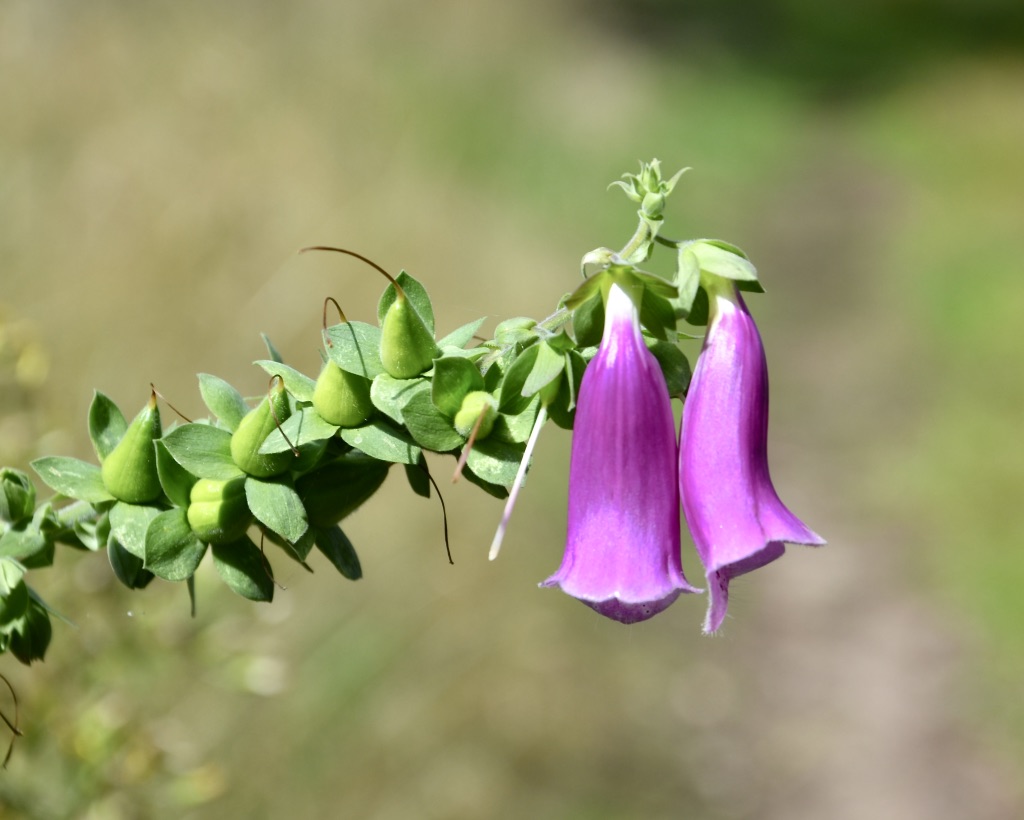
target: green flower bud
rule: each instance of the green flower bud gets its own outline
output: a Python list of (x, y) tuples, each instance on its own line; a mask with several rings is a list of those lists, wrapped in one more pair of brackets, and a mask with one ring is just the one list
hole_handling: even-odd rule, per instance
[(199, 540), (207, 544), (226, 544), (241, 538), (246, 532), (253, 520), (253, 516), (248, 506), (245, 493), (245, 478), (239, 477), (225, 481), (219, 480), (199, 479), (192, 487), (187, 515), (189, 525)]
[(121, 440), (103, 461), (101, 468), (102, 480), (108, 492), (120, 501), (133, 504), (143, 504), (157, 499), (162, 492), (157, 469), (157, 460), (154, 442), (161, 434), (161, 426), (156, 394), (152, 393), (149, 401), (131, 423)]
[(328, 361), (318, 377), (313, 394), (313, 407), (322, 419), (330, 424), (345, 428), (350, 428), (359, 426), (369, 419), (374, 410), (370, 395), (371, 382), (363, 376), (345, 371), (332, 361)]
[(0, 520), (14, 524), (32, 516), (35, 510), (36, 492), (34, 485), (26, 473), (16, 469), (4, 467), (0, 472)]
[(481, 414), (484, 414), (476, 435), (476, 441), (484, 439), (491, 433), (498, 414), (497, 401), (491, 394), (485, 391), (472, 391), (465, 396), (461, 406), (454, 418), (453, 424), (457, 432), (464, 437), (468, 437)]
[(294, 458), (293, 452), (287, 450), (283, 452), (271, 454), (260, 454), (259, 449), (272, 431), (290, 415), (287, 395), (282, 381), (276, 380), (268, 396), (263, 399), (257, 407), (247, 413), (232, 436), (230, 445), (231, 455), (236, 465), (249, 475), (261, 478), (277, 475), (287, 470)]
[(433, 359), (439, 352), (431, 332), (403, 292), (399, 292), (395, 300), (388, 309), (383, 319), (380, 358), (386, 372), (394, 378), (406, 379), (418, 376), (432, 366)]
[(391, 464), (359, 454), (340, 458), (304, 475), (296, 481), (295, 488), (304, 505), (309, 523), (313, 526), (322, 528), (334, 525), (353, 512), (376, 492), (385, 480)]
[(641, 209), (644, 215), (651, 218), (658, 218), (662, 215), (665, 205), (665, 196), (661, 193), (647, 193), (643, 199)]

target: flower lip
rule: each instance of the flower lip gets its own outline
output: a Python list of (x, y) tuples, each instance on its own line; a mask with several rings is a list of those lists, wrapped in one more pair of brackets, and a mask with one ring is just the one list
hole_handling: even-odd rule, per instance
[(708, 578), (710, 601), (704, 632), (713, 633), (721, 626), (726, 614), (730, 579), (775, 561), (785, 552), (784, 542), (820, 546), (826, 542), (801, 522), (780, 500), (770, 477), (767, 457), (768, 377), (766, 360), (760, 334), (734, 283), (712, 276), (708, 284), (711, 307), (709, 328), (684, 407), (680, 444), (679, 482), (683, 510)]
[(681, 570), (675, 427), (667, 385), (657, 362), (644, 343), (635, 302), (619, 285), (612, 285), (608, 294), (604, 332), (599, 351), (585, 371), (578, 398), (572, 446), (566, 550), (559, 570), (541, 585), (556, 586), (606, 616), (626, 624), (646, 620), (669, 606), (681, 592), (695, 592)]

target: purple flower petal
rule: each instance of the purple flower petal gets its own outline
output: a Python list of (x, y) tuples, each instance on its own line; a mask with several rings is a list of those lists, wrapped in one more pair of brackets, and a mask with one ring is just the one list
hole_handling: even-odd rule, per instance
[(763, 346), (756, 326), (733, 282), (717, 278), (710, 284), (711, 319), (685, 403), (681, 430), (679, 480), (683, 511), (708, 578), (710, 600), (704, 631), (711, 634), (719, 629), (727, 611), (729, 580), (778, 559), (785, 551), (784, 542), (819, 546), (826, 542), (794, 516), (778, 498), (770, 477), (767, 456), (768, 402), (768, 371)]
[(542, 586), (557, 586), (605, 616), (626, 624), (646, 620), (669, 606), (681, 592), (697, 592), (686, 580), (681, 567), (675, 426), (667, 386), (658, 363), (643, 342), (636, 306), (624, 290), (613, 284), (607, 300), (604, 335), (598, 352), (587, 368), (579, 391), (571, 453), (567, 543), (561, 567)]

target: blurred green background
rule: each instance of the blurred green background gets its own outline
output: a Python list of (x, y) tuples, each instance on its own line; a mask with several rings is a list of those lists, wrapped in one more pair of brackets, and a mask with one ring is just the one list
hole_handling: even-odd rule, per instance
[[(547, 429), (499, 562), (485, 560), (501, 504), (461, 484), (447, 491), (456, 566), (446, 564), (437, 505), (411, 495), (398, 473), (346, 528), (361, 552), (365, 579), (349, 584), (321, 560), (314, 575), (277, 560), (285, 591), (267, 608), (228, 595), (207, 565), (199, 572), (199, 618), (190, 619), (184, 591), (161, 583), (134, 595), (116, 587), (104, 558), (66, 553), (32, 581), (76, 626), (58, 623), (47, 662), (29, 670), (0, 658), (19, 695), (24, 736), (0, 782), (0, 818), (640, 818), (1005, 818), (1024, 815), (1024, 504), (1024, 366), (1024, 7), (1014, 0), (858, 3), (563, 0), (399, 3), (2, 0), (0, 33), (0, 461), (20, 466), (42, 452), (91, 457), (83, 419), (95, 387), (133, 413), (153, 383), (187, 415), (202, 414), (194, 373), (213, 372), (252, 395), (263, 390), (261, 330), (295, 367), (316, 369), (321, 299), (333, 294), (352, 318), (370, 318), (382, 283), (365, 269), (336, 257), (295, 257), (297, 247), (326, 242), (360, 250), (393, 271), (405, 267), (432, 290), (442, 331), (479, 316), (545, 315), (576, 281), (579, 256), (598, 245), (620, 246), (634, 229), (631, 204), (604, 186), (645, 157), (692, 167), (670, 206), (667, 234), (721, 237), (740, 244), (758, 265), (769, 294), (751, 303), (765, 338), (773, 378), (772, 467), (779, 493), (831, 546), (801, 550), (739, 582), (723, 637), (700, 638), (703, 599), (684, 599), (655, 621), (626, 629), (537, 584), (558, 566), (562, 549), (569, 435)], [(697, 580), (700, 566), (687, 546), (683, 566)]]

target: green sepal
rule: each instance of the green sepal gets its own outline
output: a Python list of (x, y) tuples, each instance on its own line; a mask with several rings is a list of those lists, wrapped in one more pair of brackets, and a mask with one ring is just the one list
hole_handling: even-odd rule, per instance
[(297, 401), (308, 402), (313, 401), (313, 395), (315, 387), (315, 382), (303, 373), (279, 362), (271, 360), (257, 360), (253, 363), (258, 365), (271, 376), (279, 376), (283, 381), (286, 389)]
[(260, 336), (267, 350), (269, 356), (272, 361), (279, 363), (283, 363), (283, 358), (266, 333), (261, 332)]
[(398, 297), (391, 303), (383, 317), (381, 324), (380, 358), (385, 371), (394, 378), (411, 378), (421, 374), (430, 368), (439, 351), (434, 340), (432, 328), (418, 312), (409, 298)]
[(642, 296), (639, 314), (641, 325), (655, 337), (663, 341), (667, 341), (671, 338), (675, 338), (675, 333), (677, 318), (675, 309), (670, 301), (645, 289)]
[[(420, 282), (403, 270), (395, 279), (405, 293), (408, 300), (425, 325), (432, 336), (435, 330), (435, 321), (432, 305), (426, 290)], [(383, 293), (378, 303), (377, 310), (378, 324), (383, 327), (385, 318), (392, 305), (398, 301), (398, 294), (394, 284), (389, 284)]]
[(104, 548), (109, 540), (110, 529), (109, 516), (104, 511), (95, 518), (83, 518), (75, 521), (72, 526), (74, 534), (80, 545), (86, 549), (94, 552)]
[(405, 403), (402, 410), (405, 425), (415, 441), (423, 448), (437, 452), (446, 452), (461, 446), (466, 439), (454, 429), (452, 419), (440, 411), (431, 399), (431, 389), (424, 383), (422, 389), (413, 393)]
[(670, 396), (681, 399), (685, 397), (692, 373), (688, 359), (682, 351), (676, 344), (660, 341), (653, 341), (645, 339), (648, 348), (657, 360), (665, 377)]
[(464, 325), (456, 329), (441, 339), (437, 343), (438, 347), (443, 351), (447, 348), (451, 348), (462, 349), (473, 338), (484, 321), (484, 317)]
[(157, 499), (162, 493), (156, 462), (156, 454), (154, 443), (161, 435), (160, 415), (155, 393), (131, 423), (121, 440), (102, 462), (101, 473), (104, 484), (111, 495), (121, 501), (134, 504), (146, 503)]
[(21, 628), (13, 632), (10, 637), (10, 650), (22, 664), (29, 665), (36, 660), (43, 660), (52, 636), (52, 627), (47, 609), (38, 597), (29, 589), (30, 597)]
[(88, 418), (89, 435), (98, 458), (102, 461), (112, 452), (124, 436), (128, 428), (128, 424), (121, 411), (113, 401), (100, 391), (95, 391), (89, 411)]
[(179, 507), (187, 507), (189, 503), (189, 494), (197, 478), (184, 468), (171, 455), (163, 438), (155, 442), (156, 452), (156, 459), (158, 474), (163, 491), (171, 503)]
[(326, 347), (327, 357), (344, 370), (371, 379), (386, 371), (380, 359), (382, 336), (380, 328), (362, 322), (352, 321), (328, 327), (326, 333), (329, 343)]
[(298, 541), (308, 529), (307, 514), (301, 499), (291, 484), (283, 480), (263, 480), (249, 476), (245, 481), (245, 495), (248, 506), (256, 520), (291, 543)]
[(582, 305), (601, 293), (604, 276), (601, 273), (597, 273), (584, 281), (572, 294), (564, 303), (565, 307), (571, 311), (575, 311)]
[(109, 512), (110, 531), (111, 537), (117, 540), (119, 544), (132, 554), (141, 559), (145, 559), (145, 552), (146, 532), (151, 522), (161, 511), (159, 507), (130, 504), (123, 502), (117, 502)]
[(513, 484), (525, 450), (525, 446), (506, 443), (492, 438), (474, 445), (466, 461), (466, 467), (484, 481), (509, 489)]
[(423, 378), (405, 379), (396, 379), (385, 373), (381, 373), (372, 382), (370, 394), (375, 407), (398, 424), (403, 424), (402, 409), (410, 397), (428, 383)]
[(54, 550), (53, 542), (45, 537), (38, 528), (29, 523), (6, 530), (0, 537), (0, 556), (15, 559), (29, 569), (52, 565)]
[(586, 366), (586, 362), (577, 351), (573, 350), (565, 353), (565, 372), (563, 377), (559, 382), (558, 392), (554, 399), (548, 406), (549, 417), (558, 426), (569, 430), (573, 429), (576, 404), (579, 393), (579, 389)]
[[(320, 528), (332, 526), (351, 514), (377, 491), (386, 478), (392, 463), (357, 453), (351, 453), (324, 465), (298, 479), (295, 484), (295, 489), (305, 510), (309, 522), (313, 527)], [(407, 469), (418, 469), (414, 466)]]
[(381, 419), (377, 419), (369, 424), (359, 428), (340, 430), (339, 435), (346, 443), (371, 457), (395, 463), (414, 464), (418, 462), (422, 452), (421, 448), (414, 443), (406, 432)]
[(709, 318), (709, 302), (706, 290), (702, 287), (699, 287), (695, 295), (689, 312), (685, 320), (690, 324), (696, 326), (703, 326), (707, 325)]
[(229, 431), (234, 432), (249, 409), (240, 393), (226, 381), (216, 376), (201, 372), (198, 376), (201, 396), (207, 407)]
[(320, 551), (335, 567), (344, 577), (350, 580), (358, 580), (363, 576), (360, 561), (352, 543), (340, 527), (335, 526), (316, 530), (315, 545)]
[(177, 508), (162, 512), (153, 519), (146, 533), (145, 548), (145, 568), (155, 575), (168, 581), (176, 582), (191, 579), (205, 554), (207, 547), (194, 533), (184, 509)]
[(253, 515), (248, 506), (245, 488), (246, 477), (240, 476), (226, 481), (199, 479), (191, 489), (186, 521), (197, 538), (204, 543), (229, 543), (243, 536), (253, 521)]
[(681, 318), (687, 318), (691, 314), (700, 284), (700, 264), (696, 254), (689, 246), (684, 245), (678, 248), (675, 278), (678, 294), (672, 302)]
[(484, 390), (484, 380), (478, 368), (466, 358), (444, 356), (433, 360), (433, 376), (431, 380), (431, 398), (437, 409), (450, 418), (454, 417), (458, 412), (466, 395), (471, 392)]
[(29, 603), (28, 587), (24, 580), (25, 568), (9, 557), (0, 558), (0, 632), (9, 633), (13, 624), (24, 616)]
[(237, 594), (250, 600), (261, 602), (272, 602), (274, 591), (274, 583), (269, 564), (258, 547), (247, 537), (230, 543), (210, 546), (215, 568), (226, 585)]
[(46, 456), (31, 462), (31, 466), (45, 484), (59, 494), (91, 503), (101, 503), (115, 500), (103, 482), (100, 467), (72, 457)]
[(289, 451), (269, 454), (262, 453), (260, 449), (270, 434), (288, 419), (291, 413), (287, 393), (281, 381), (275, 381), (266, 397), (244, 417), (231, 437), (230, 452), (234, 463), (248, 475), (264, 478), (281, 474), (291, 466), (296, 456)]
[(174, 460), (188, 472), (200, 478), (227, 480), (243, 474), (232, 458), (231, 449), (232, 434), (226, 430), (202, 423), (187, 423), (176, 428), (167, 434), (161, 441)]
[(267, 437), (258, 451), (262, 454), (282, 453), (290, 450), (293, 445), (299, 448), (311, 443), (331, 438), (337, 433), (339, 428), (323, 419), (313, 407), (304, 407), (284, 421), (279, 429), (275, 427)]
[(323, 368), (315, 384), (312, 400), (313, 406), (318, 414), (329, 424), (349, 428), (359, 426), (367, 421), (373, 413), (374, 407), (370, 395), (371, 382), (366, 377), (343, 370), (334, 362), (329, 360)]
[(572, 319), (574, 336), (579, 347), (597, 346), (602, 339), (605, 312), (603, 300), (600, 294), (597, 294), (574, 309)]
[(701, 271), (735, 281), (757, 281), (757, 270), (740, 248), (729, 243), (713, 239), (698, 239), (685, 244), (696, 256)]
[(145, 569), (141, 558), (135, 556), (119, 543), (115, 537), (111, 536), (107, 546), (108, 559), (116, 577), (122, 584), (130, 589), (141, 589), (147, 586), (154, 577), (152, 573)]
[(0, 521), (15, 524), (31, 518), (36, 508), (36, 489), (29, 476), (23, 471), (7, 467), (0, 469)]
[(526, 343), (537, 337), (537, 321), (529, 317), (515, 317), (501, 322), (496, 326), (494, 333), (494, 340), (500, 347), (509, 347)]

